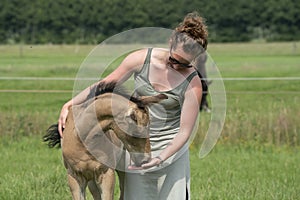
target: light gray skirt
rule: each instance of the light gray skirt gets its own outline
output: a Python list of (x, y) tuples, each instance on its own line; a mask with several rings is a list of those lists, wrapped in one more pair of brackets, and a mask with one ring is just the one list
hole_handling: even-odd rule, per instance
[(172, 158), (171, 163), (169, 158), (166, 163), (160, 167), (155, 167), (143, 172), (139, 173), (131, 173), (127, 172), (125, 176), (124, 195), (124, 200), (181, 200), (190, 199), (190, 171), (189, 152), (190, 151), (186, 150), (182, 153), (176, 159), (176, 156)]

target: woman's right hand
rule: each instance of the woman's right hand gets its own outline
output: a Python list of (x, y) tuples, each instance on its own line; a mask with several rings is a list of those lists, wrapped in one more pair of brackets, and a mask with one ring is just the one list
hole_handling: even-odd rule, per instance
[(61, 137), (62, 139), (63, 137), (63, 130), (65, 127), (66, 119), (69, 112), (69, 109), (70, 105), (69, 107), (66, 103), (62, 108), (60, 114), (58, 122), (58, 130)]

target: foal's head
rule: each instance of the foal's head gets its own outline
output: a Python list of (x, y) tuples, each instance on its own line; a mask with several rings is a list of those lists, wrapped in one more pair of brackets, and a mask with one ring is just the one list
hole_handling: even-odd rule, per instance
[(112, 83), (108, 84), (100, 84), (96, 89), (95, 95), (101, 95), (95, 98), (102, 98), (106, 97), (109, 101), (110, 106), (108, 106), (111, 110), (111, 115), (114, 121), (111, 125), (111, 128), (119, 139), (121, 140), (127, 150), (130, 154), (132, 160), (136, 166), (140, 166), (144, 163), (148, 162), (151, 157), (151, 152), (149, 136), (149, 119), (148, 106), (159, 102), (164, 99), (167, 99), (167, 96), (163, 94), (159, 94), (154, 96), (146, 96), (135, 98), (130, 96), (123, 92), (120, 88), (115, 86), (115, 84)]
[(162, 94), (158, 94), (160, 95), (143, 97), (133, 100), (131, 99), (128, 103), (127, 109), (121, 115), (120, 113), (114, 117), (116, 123), (116, 127), (113, 128), (115, 132), (122, 141), (125, 147), (130, 154), (132, 160), (136, 166), (140, 166), (144, 163), (147, 163), (151, 158), (151, 150), (149, 136), (149, 119), (148, 106), (151, 104), (157, 103), (162, 100), (167, 98), (167, 96)]

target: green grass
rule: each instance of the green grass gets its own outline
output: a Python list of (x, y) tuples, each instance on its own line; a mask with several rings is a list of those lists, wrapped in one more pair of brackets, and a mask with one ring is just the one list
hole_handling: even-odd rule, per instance
[[(218, 145), (208, 156), (203, 159), (199, 159), (197, 155), (197, 151), (191, 151), (191, 183), (192, 199), (198, 200), (215, 199), (292, 199), (297, 199), (300, 191), (300, 175), (298, 171), (300, 160), (299, 148), (284, 148), (263, 146), (223, 145)], [(20, 137), (12, 139), (8, 138), (2, 138), (0, 145), (1, 158), (0, 173), (0, 200), (30, 200), (43, 199), (47, 200), (58, 199), (71, 199), (66, 177), (66, 172), (63, 166), (60, 149), (49, 149), (46, 145), (42, 143), (40, 136), (34, 135), (35, 136)], [(87, 198), (92, 199), (89, 193)], [(118, 189), (116, 189), (116, 197), (118, 193)]]
[[(202, 113), (198, 132), (191, 146), (192, 199), (296, 199), (300, 192), (300, 178), (297, 172), (300, 161), (299, 149), (300, 145), (300, 109), (299, 105), (300, 95), (300, 80), (278, 80), (232, 81), (224, 81), (226, 91), (227, 105), (225, 124), (217, 145), (211, 153), (202, 160), (197, 157), (202, 142), (207, 130), (211, 115), (207, 113)], [(0, 90), (64, 90), (58, 93), (36, 92), (0, 92), (0, 150), (1, 154), (0, 177), (0, 200), (5, 199), (70, 199), (70, 194), (68, 188), (60, 150), (49, 149), (41, 142), (41, 138), (48, 126), (56, 122), (62, 105), (72, 97), (73, 81), (52, 80), (0, 80)], [(300, 42), (295, 43), (264, 43), (210, 44), (208, 51), (223, 77), (300, 77)], [(90, 46), (62, 45), (27, 45), (21, 46), (0, 46), (0, 77), (75, 77), (78, 70), (85, 58), (94, 47)], [(101, 56), (96, 58), (97, 63), (112, 63), (113, 66), (120, 61), (115, 56), (123, 56), (121, 52), (127, 49), (123, 46), (113, 46)], [(111, 66), (105, 73), (112, 71)]]
[(276, 199), (297, 199), (300, 191), (299, 183), (300, 177), (298, 171), (298, 165), (300, 161), (300, 155), (298, 149), (289, 149), (266, 147), (241, 146), (239, 145), (232, 146), (222, 145), (218, 145), (211, 154), (202, 160), (198, 160), (195, 154), (191, 155), (192, 165), (192, 192), (194, 199)]
[(2, 139), (1, 143), (1, 159), (0, 172), (1, 176), (0, 185), (1, 190), (0, 197), (1, 200), (26, 199), (70, 199), (65, 172), (62, 161), (60, 150), (54, 150), (50, 151), (47, 146), (43, 145), (40, 138), (36, 136), (31, 137), (22, 137), (11, 139)]

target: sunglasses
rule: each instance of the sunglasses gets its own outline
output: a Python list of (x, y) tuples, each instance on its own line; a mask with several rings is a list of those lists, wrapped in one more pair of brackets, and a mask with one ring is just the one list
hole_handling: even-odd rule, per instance
[(190, 63), (188, 64), (179, 62), (179, 61), (171, 56), (169, 56), (169, 62), (173, 64), (177, 64), (181, 66), (182, 67), (186, 68), (190, 68), (193, 67)]

